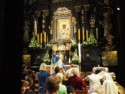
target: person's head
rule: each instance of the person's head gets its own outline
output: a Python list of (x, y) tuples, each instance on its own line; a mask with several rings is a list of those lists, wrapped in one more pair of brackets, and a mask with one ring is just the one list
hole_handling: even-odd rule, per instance
[(29, 76), (33, 76), (31, 75), (33, 74), (31, 69), (28, 69), (27, 71), (27, 75)]
[(109, 71), (108, 68), (104, 68), (104, 71), (107, 72)]
[(29, 81), (25, 80), (22, 81), (22, 86), (27, 87), (30, 85)]
[(57, 50), (56, 55), (59, 55), (61, 53), (58, 51)]
[(56, 66), (54, 72), (55, 70), (55, 74), (56, 73), (60, 72), (60, 70), (59, 66)]
[(56, 52), (52, 52), (54, 53), (51, 55), (56, 56)]
[(43, 62), (40, 66), (39, 70), (46, 70), (46, 66), (48, 66), (44, 63)]
[(67, 89), (67, 94), (75, 94), (75, 90), (72, 86), (68, 86)]
[(79, 73), (79, 69), (75, 68), (73, 68), (71, 72), (72, 72), (73, 75), (78, 75)]
[(27, 67), (24, 63), (22, 66), (22, 71), (25, 72), (27, 71)]
[(66, 24), (63, 24), (62, 27), (62, 29), (66, 29)]
[(60, 82), (60, 84), (63, 80), (63, 74), (61, 73), (57, 73), (56, 76), (59, 80)]
[(59, 83), (60, 83), (58, 78), (55, 76), (49, 76), (45, 83), (45, 86), (46, 94), (56, 94), (57, 90), (58, 92), (59, 87)]
[(95, 72), (93, 73), (97, 74), (101, 72), (101, 70), (95, 70)]

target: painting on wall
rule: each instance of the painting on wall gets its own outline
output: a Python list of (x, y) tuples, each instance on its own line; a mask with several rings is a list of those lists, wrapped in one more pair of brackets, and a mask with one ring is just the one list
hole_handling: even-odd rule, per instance
[(114, 66), (118, 65), (118, 62), (117, 51), (103, 51), (102, 54), (102, 62), (103, 66)]
[(56, 36), (57, 40), (61, 40), (59, 39), (64, 40), (70, 40), (71, 38), (71, 20), (70, 19), (62, 18), (63, 19), (58, 19), (57, 22), (57, 31)]
[(29, 54), (24, 54), (23, 56), (22, 54), (23, 63), (27, 65), (28, 66), (30, 66), (31, 60), (31, 55)]
[(71, 10), (70, 10), (65, 7), (61, 7), (57, 9), (54, 13), (51, 26), (52, 26), (52, 37), (53, 35), (52, 42), (54, 43), (58, 43), (71, 42), (71, 40), (73, 36), (73, 28), (72, 15)]

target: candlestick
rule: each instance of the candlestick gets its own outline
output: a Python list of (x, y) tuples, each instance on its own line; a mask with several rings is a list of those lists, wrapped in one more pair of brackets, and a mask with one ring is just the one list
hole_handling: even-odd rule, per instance
[(37, 21), (38, 20), (34, 19), (34, 30), (36, 36), (37, 34)]
[(37, 43), (39, 43), (39, 34), (37, 34)]
[(96, 37), (98, 40), (98, 28), (96, 28)]
[(80, 29), (78, 29), (78, 39), (80, 42)]
[(42, 33), (40, 33), (40, 43), (42, 43)]
[(83, 29), (82, 35), (83, 41), (85, 40), (84, 31), (84, 26)]
[(44, 41), (46, 44), (46, 32), (44, 32)]
[(88, 28), (86, 31), (86, 42), (88, 39)]

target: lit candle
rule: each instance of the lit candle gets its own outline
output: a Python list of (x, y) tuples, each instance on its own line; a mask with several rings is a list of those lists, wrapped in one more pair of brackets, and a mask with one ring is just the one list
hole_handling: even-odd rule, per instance
[(42, 43), (42, 33), (40, 33), (40, 43)]
[(78, 29), (78, 39), (80, 42), (80, 29)]
[(88, 39), (88, 28), (86, 31), (86, 42)]
[(46, 44), (46, 32), (44, 32), (44, 41)]
[(50, 29), (50, 34), (52, 34), (52, 29)]
[(34, 19), (34, 30), (36, 36), (37, 34), (37, 21), (38, 20)]
[(81, 45), (79, 41), (78, 46), (78, 50), (79, 54), (78, 52), (79, 56), (79, 64), (81, 61)]
[(83, 29), (82, 36), (84, 42), (85, 37), (84, 34), (84, 26)]
[(96, 28), (96, 37), (98, 40), (98, 28)]
[(39, 43), (39, 34), (37, 34), (37, 43)]

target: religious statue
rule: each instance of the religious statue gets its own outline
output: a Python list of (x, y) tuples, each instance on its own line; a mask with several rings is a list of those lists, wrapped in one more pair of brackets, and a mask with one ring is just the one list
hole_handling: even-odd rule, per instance
[[(102, 27), (103, 27), (104, 33), (103, 35), (105, 39), (107, 42), (106, 46), (107, 45), (111, 47), (113, 42), (113, 36), (111, 32), (112, 28), (111, 18), (112, 12), (110, 8), (104, 8), (103, 13), (103, 17), (104, 17), (102, 21), (99, 22)], [(108, 48), (109, 48), (109, 47), (108, 46)]]
[(27, 43), (29, 40), (29, 34), (30, 30), (29, 23), (30, 22), (26, 21), (24, 23), (24, 29), (23, 27), (24, 31), (24, 34), (23, 39), (24, 43)]

